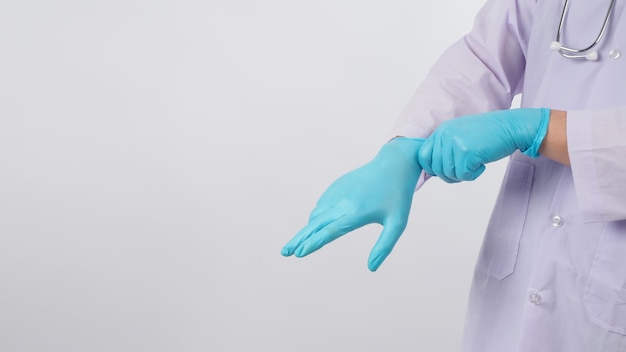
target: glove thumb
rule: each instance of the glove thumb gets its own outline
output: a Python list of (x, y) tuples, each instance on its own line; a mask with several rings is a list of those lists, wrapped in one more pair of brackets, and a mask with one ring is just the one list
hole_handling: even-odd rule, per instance
[(407, 221), (395, 220), (390, 220), (383, 223), (384, 227), (370, 254), (368, 262), (368, 267), (370, 271), (375, 272), (391, 252), (406, 227)]

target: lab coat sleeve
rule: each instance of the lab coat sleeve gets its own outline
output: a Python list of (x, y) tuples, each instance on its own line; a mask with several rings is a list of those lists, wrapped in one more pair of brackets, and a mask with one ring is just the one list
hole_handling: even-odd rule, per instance
[(521, 91), (525, 62), (526, 44), (528, 40), (535, 0), (489, 0), (477, 14), (472, 31), (448, 48), (430, 70), (425, 80), (421, 83), (399, 118), (392, 132), (392, 136), (401, 136), (419, 138), (426, 138), (442, 121), (461, 116), (495, 110), (510, 108), (513, 96)]
[(576, 193), (584, 222), (593, 222), (626, 220), (626, 107), (589, 111), (569, 111), (567, 118), (567, 127), (568, 149)]

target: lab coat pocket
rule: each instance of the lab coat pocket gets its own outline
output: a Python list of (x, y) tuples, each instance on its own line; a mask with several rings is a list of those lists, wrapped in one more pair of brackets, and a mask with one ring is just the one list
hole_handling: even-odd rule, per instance
[(619, 334), (626, 335), (626, 221), (606, 222), (605, 230), (594, 259), (588, 279), (583, 301), (588, 315), (592, 322), (608, 330)]
[(525, 222), (534, 172), (534, 165), (511, 159), (509, 164), (487, 228), (477, 263), (477, 269), (491, 277), (502, 280), (514, 272), (517, 259), (519, 244)]

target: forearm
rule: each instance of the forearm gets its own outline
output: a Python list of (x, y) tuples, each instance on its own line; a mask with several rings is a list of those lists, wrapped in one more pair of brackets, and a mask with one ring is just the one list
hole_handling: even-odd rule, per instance
[(566, 123), (567, 119), (567, 112), (559, 110), (551, 110), (548, 130), (539, 150), (540, 154), (550, 159), (565, 165), (570, 166), (570, 162), (567, 143)]

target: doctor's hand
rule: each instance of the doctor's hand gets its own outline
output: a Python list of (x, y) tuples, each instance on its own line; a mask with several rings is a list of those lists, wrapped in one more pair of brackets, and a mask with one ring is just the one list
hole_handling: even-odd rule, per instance
[(384, 227), (369, 256), (368, 267), (371, 271), (376, 271), (381, 264), (390, 253), (407, 225), (408, 217), (416, 185), (422, 170), (417, 161), (417, 153), (424, 140), (398, 137), (384, 145), (372, 161), (340, 177), (322, 194), (309, 218), (308, 224), (293, 237), (283, 248), (281, 252), (283, 256), (303, 257), (319, 249), (330, 242), (349, 232), (368, 224), (377, 223)]
[(436, 176), (449, 183), (474, 180), (484, 172), (485, 164), (504, 158), (519, 149), (525, 154), (534, 158), (539, 156), (539, 149), (546, 134), (550, 116), (550, 110), (543, 108), (534, 109), (530, 108), (502, 110), (475, 115), (465, 116), (443, 122), (424, 143), (419, 152), (419, 163), (428, 174)]

